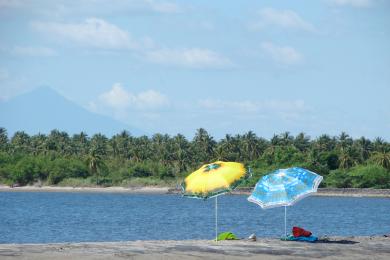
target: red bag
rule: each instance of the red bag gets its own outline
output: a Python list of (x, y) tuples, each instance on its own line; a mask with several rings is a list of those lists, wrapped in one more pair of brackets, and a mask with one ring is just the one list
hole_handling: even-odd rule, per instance
[(292, 232), (294, 237), (298, 237), (302, 236), (307, 237), (311, 236), (312, 234), (311, 232), (299, 227), (295, 227), (295, 225), (292, 230)]

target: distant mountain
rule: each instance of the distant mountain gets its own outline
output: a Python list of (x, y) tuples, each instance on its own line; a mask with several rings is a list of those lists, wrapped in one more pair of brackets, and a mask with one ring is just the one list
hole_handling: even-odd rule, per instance
[(110, 136), (125, 130), (136, 136), (144, 134), (142, 131), (115, 120), (109, 117), (100, 115), (89, 111), (62, 96), (50, 87), (42, 87), (33, 91), (13, 98), (7, 101), (0, 102), (0, 127), (6, 128), (9, 135), (13, 135), (14, 132), (22, 130), (30, 134), (44, 133), (48, 133), (53, 129), (57, 129), (61, 131), (65, 131), (69, 134), (79, 133), (82, 131), (86, 132), (90, 136), (96, 133), (101, 133)]

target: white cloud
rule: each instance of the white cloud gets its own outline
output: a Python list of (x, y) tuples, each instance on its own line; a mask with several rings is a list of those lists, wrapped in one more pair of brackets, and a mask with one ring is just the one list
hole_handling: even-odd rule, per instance
[[(157, 109), (168, 106), (170, 102), (166, 96), (154, 90), (149, 90), (136, 94), (128, 91), (124, 89), (120, 83), (115, 83), (109, 91), (104, 93), (99, 96), (99, 101), (103, 104), (116, 110), (125, 110), (131, 108), (141, 110), (150, 110)], [(93, 106), (96, 111), (96, 104), (92, 104), (92, 108)]]
[(130, 105), (131, 99), (132, 96), (118, 83), (115, 83), (109, 91), (104, 93), (100, 95), (99, 99), (105, 104), (116, 109), (120, 109), (128, 107)]
[(92, 112), (112, 117), (118, 120), (135, 126), (141, 129), (153, 129), (157, 132), (158, 127), (167, 124), (169, 125), (167, 117), (172, 116), (171, 102), (167, 96), (160, 92), (152, 89), (138, 92), (131, 92), (119, 83), (114, 83), (110, 89), (102, 93), (88, 103), (85, 108)]
[(57, 55), (56, 51), (50, 48), (44, 47), (23, 46), (14, 46), (10, 51), (12, 54), (22, 56), (42, 56), (46, 57), (55, 56)]
[(144, 109), (148, 109), (164, 107), (168, 105), (169, 105), (169, 103), (168, 98), (164, 95), (156, 91), (152, 90), (147, 90), (147, 91), (139, 93), (134, 97), (134, 104), (139, 108)]
[[(159, 64), (192, 68), (221, 68), (232, 67), (233, 63), (229, 59), (214, 51), (208, 49), (194, 48), (183, 48), (179, 49), (167, 48), (160, 48), (149, 38), (137, 39), (133, 39), (128, 32), (104, 20), (95, 18), (90, 18), (81, 23), (65, 23), (43, 22), (34, 22), (30, 25), (36, 30), (63, 41), (68, 41), (82, 46), (113, 50), (120, 50), (135, 51), (139, 56), (144, 58), (148, 62)], [(35, 52), (50, 54), (49, 49), (35, 49), (19, 48), (15, 51), (31, 55)]]
[(277, 63), (283, 65), (289, 65), (298, 64), (302, 62), (303, 60), (303, 55), (296, 50), (292, 47), (288, 46), (278, 46), (270, 42), (263, 42), (261, 46), (262, 50), (268, 55)]
[(328, 1), (331, 5), (338, 6), (347, 6), (359, 8), (364, 8), (371, 7), (373, 4), (373, 0), (328, 0)]
[(146, 59), (153, 63), (180, 66), (195, 68), (219, 68), (230, 67), (234, 64), (227, 58), (209, 49), (190, 48), (188, 49), (162, 49), (146, 52)]
[(257, 29), (262, 29), (271, 26), (275, 26), (280, 27), (286, 29), (294, 29), (307, 31), (314, 32), (315, 28), (311, 23), (307, 22), (302, 18), (295, 12), (291, 10), (279, 10), (272, 8), (263, 8), (258, 12), (260, 20), (252, 24), (252, 28)]
[(67, 40), (80, 45), (84, 46), (108, 49), (135, 49), (140, 47), (138, 43), (130, 37), (129, 33), (110, 23), (109, 23), (102, 19), (94, 18), (89, 18), (81, 23), (65, 23), (43, 22), (33, 22), (32, 27), (36, 30), (58, 38), (62, 40)]

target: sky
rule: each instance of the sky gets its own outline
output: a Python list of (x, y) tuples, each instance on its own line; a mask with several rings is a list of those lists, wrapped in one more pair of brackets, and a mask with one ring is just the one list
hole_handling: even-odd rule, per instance
[(227, 134), (241, 134), (251, 130), (260, 136), (268, 138), (287, 131), (293, 134), (303, 132), (314, 138), (322, 134), (339, 135), (343, 130), (354, 137), (380, 137), (390, 140), (390, 1), (382, 0), (224, 1), (116, 0), (107, 1), (99, 0), (59, 1), (53, 0), (0, 0), (0, 100), (6, 100), (43, 86), (49, 86), (68, 99), (93, 112), (111, 117), (149, 133), (183, 134), (190, 138), (200, 126), (217, 138), (223, 138)]

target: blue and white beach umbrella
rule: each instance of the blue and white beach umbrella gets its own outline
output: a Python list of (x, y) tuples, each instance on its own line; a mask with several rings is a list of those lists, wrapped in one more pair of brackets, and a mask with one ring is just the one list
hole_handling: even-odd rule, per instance
[(323, 178), (323, 177), (313, 172), (303, 168), (293, 167), (294, 168), (280, 169), (262, 177), (256, 185), (252, 193), (248, 199), (248, 201), (258, 204), (264, 209), (282, 206), (285, 206), (285, 235), (287, 235), (286, 228), (286, 207), (294, 204), (301, 199), (314, 193), (317, 192), (317, 189)]

